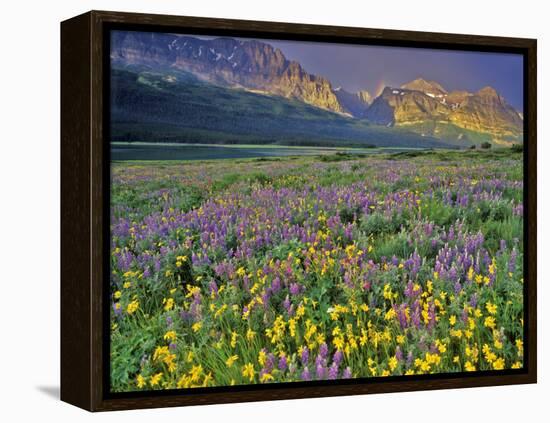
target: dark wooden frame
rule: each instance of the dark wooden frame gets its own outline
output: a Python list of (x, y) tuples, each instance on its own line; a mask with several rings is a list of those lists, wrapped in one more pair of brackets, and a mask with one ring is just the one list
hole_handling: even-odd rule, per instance
[[(453, 388), (530, 383), (536, 383), (537, 340), (536, 335), (536, 40), (512, 38), (310, 25), (112, 12), (92, 11), (62, 22), (61, 27), (61, 400), (91, 411), (222, 403)], [(525, 368), (517, 371), (491, 372), (477, 372), (473, 375), (462, 374), (404, 377), (377, 378), (372, 382), (338, 382), (314, 385), (303, 383), (260, 385), (238, 390), (184, 391), (162, 395), (144, 394), (110, 395), (106, 388), (105, 349), (105, 309), (109, 303), (105, 298), (104, 272), (109, 245), (105, 230), (108, 220), (105, 192), (109, 187), (104, 139), (105, 115), (104, 99), (105, 31), (114, 26), (164, 29), (214, 34), (222, 33), (263, 38), (292, 39), (485, 51), (516, 52), (524, 55), (525, 171), (524, 177), (525, 237)]]

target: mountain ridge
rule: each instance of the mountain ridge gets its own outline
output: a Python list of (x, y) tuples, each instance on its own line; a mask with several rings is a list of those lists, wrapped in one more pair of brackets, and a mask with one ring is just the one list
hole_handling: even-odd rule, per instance
[(436, 148), (458, 148), (451, 143), (443, 143), (434, 137), (425, 137), (405, 130), (372, 126), (366, 121), (320, 109), (297, 100), (259, 94), (248, 91), (218, 86), (199, 79), (193, 75), (182, 72), (169, 79), (161, 73), (112, 69), (111, 117), (110, 140), (115, 141), (155, 141), (160, 142), (233, 144), (238, 143), (325, 146), (370, 147), (377, 146)]
[(367, 120), (377, 125), (389, 127), (406, 127), (425, 136), (448, 136), (441, 128), (463, 128), (463, 134), (453, 129), (451, 139), (462, 139), (473, 131), (487, 136), (494, 142), (505, 144), (522, 141), (523, 122), (521, 113), (516, 110), (492, 87), (485, 87), (473, 93), (465, 91), (447, 91), (440, 83), (419, 77), (396, 88), (386, 86), (376, 98), (372, 98), (368, 91), (349, 92), (340, 87), (333, 87), (330, 81), (324, 77), (309, 73), (297, 61), (287, 59), (281, 50), (259, 40), (240, 40), (225, 37), (208, 39), (159, 33), (121, 32), (115, 31), (112, 36), (111, 59), (114, 68), (160, 71), (167, 73), (180, 71), (189, 72), (202, 81), (225, 87), (297, 100), (309, 105), (341, 115)]

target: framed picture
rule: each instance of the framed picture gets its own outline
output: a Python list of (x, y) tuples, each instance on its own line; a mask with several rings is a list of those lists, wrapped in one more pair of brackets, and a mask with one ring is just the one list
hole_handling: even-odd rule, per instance
[(536, 382), (536, 40), (524, 39), (93, 11), (61, 23), (61, 240), (61, 400), (92, 411), (498, 385)]

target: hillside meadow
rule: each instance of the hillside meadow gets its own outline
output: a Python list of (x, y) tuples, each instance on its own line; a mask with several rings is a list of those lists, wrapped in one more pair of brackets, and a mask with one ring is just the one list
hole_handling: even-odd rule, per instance
[(423, 151), (361, 156), (342, 154), (194, 161), (113, 162), (111, 192), (111, 388), (116, 392), (410, 375), (503, 370), (523, 367), (523, 153), (503, 149), (491, 151)]

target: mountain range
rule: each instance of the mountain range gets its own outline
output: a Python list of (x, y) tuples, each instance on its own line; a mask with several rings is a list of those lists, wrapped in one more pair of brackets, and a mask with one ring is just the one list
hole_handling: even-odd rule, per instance
[[(254, 40), (247, 41), (230, 38), (200, 38), (161, 33), (125, 32), (113, 31), (111, 45), (112, 85), (112, 130), (114, 138), (153, 137), (162, 126), (171, 127), (173, 140), (181, 139), (185, 131), (195, 138), (202, 130), (203, 138), (225, 142), (242, 136), (263, 142), (305, 141), (348, 142), (377, 145), (395, 145), (397, 137), (402, 137), (408, 145), (467, 146), (484, 140), (502, 144), (523, 142), (523, 116), (490, 86), (476, 92), (448, 91), (437, 82), (418, 78), (399, 87), (386, 87), (375, 98), (366, 90), (353, 93), (332, 85), (328, 79), (307, 72), (299, 62), (287, 59), (281, 51), (265, 42)], [(284, 121), (284, 128), (274, 131)]]

